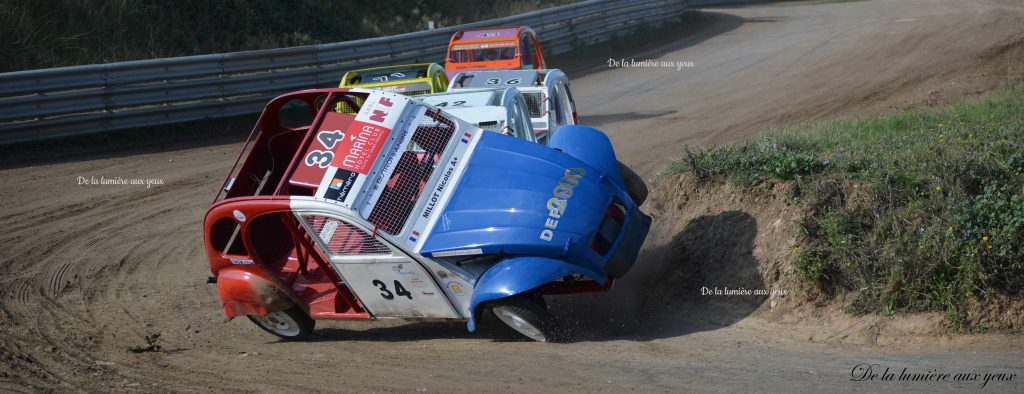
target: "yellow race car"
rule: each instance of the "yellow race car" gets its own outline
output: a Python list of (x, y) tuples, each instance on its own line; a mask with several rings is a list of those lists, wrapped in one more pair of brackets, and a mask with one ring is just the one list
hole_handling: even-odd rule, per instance
[[(341, 79), (339, 88), (351, 88), (355, 87), (386, 91), (411, 96), (434, 93), (446, 92), (449, 81), (444, 68), (436, 63), (423, 63), (380, 67), (349, 71)], [(345, 113), (356, 113), (344, 103), (338, 103), (337, 111)]]

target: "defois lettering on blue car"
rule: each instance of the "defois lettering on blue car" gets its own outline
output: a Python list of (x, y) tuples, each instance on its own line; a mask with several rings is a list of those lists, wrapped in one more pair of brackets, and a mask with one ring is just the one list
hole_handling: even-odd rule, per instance
[(551, 241), (554, 235), (553, 230), (557, 229), (558, 225), (558, 221), (564, 213), (573, 194), (573, 190), (579, 185), (579, 179), (586, 175), (585, 169), (575, 167), (566, 169), (565, 173), (553, 190), (553, 197), (549, 199), (547, 203), (548, 215), (544, 224), (544, 228), (539, 235), (540, 239), (547, 241)]

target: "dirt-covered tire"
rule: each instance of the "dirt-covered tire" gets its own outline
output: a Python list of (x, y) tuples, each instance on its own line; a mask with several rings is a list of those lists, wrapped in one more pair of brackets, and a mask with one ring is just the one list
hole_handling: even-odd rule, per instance
[(625, 183), (627, 192), (637, 205), (638, 206), (642, 205), (646, 200), (648, 196), (648, 189), (646, 184), (642, 178), (630, 168), (621, 162), (618, 162), (619, 168)]
[(265, 331), (286, 340), (296, 341), (304, 339), (311, 334), (315, 325), (315, 321), (306, 314), (299, 306), (294, 306), (289, 309), (277, 312), (273, 312), (266, 315), (251, 315), (247, 316), (253, 323)]
[(526, 297), (511, 297), (506, 299), (499, 300), (490, 304), (490, 310), (492, 314), (505, 324), (523, 336), (532, 340), (542, 342), (557, 342), (560, 337), (560, 331), (555, 319), (543, 305)]

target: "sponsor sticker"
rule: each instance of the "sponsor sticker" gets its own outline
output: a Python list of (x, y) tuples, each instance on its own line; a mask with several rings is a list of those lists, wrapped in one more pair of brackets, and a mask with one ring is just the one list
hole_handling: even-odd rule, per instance
[(250, 259), (234, 258), (230, 258), (231, 263), (234, 265), (255, 265), (254, 260)]
[(238, 210), (234, 210), (233, 212), (233, 216), (240, 222), (245, 222), (247, 218), (245, 214)]
[(340, 142), (337, 151), (330, 165), (362, 174), (367, 175), (382, 148), (390, 132), (390, 128), (357, 120), (350, 126), (347, 138)]
[(324, 193), (323, 198), (340, 202), (345, 201), (349, 193), (352, 189), (356, 182), (361, 176), (359, 173), (344, 169), (332, 167), (334, 173), (328, 172), (332, 179), (328, 182), (327, 189)]
[(462, 286), (459, 284), (455, 282), (448, 282), (446, 286), (453, 294), (458, 295), (462, 295), (464, 291)]

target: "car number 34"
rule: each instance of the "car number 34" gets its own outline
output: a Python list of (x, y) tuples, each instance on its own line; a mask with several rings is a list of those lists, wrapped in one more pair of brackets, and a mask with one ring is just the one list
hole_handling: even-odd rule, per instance
[(381, 297), (387, 300), (393, 300), (396, 296), (401, 297), (405, 297), (411, 300), (413, 299), (412, 295), (398, 280), (394, 280), (394, 293), (389, 289), (384, 281), (375, 278), (371, 283), (379, 289)]

